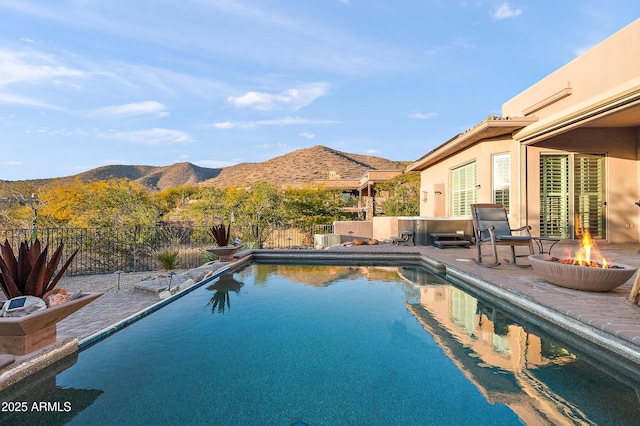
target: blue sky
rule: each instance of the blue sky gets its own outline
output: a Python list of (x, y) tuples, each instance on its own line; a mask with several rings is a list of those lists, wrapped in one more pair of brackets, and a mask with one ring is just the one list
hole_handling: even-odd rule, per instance
[(384, 0), (93, 0), (0, 0), (0, 180), (13, 180), (67, 176), (108, 164), (166, 165), (186, 161), (205, 167), (222, 167), (244, 162), (260, 162), (301, 148), (323, 145), (346, 152), (412, 161), (492, 114), (499, 114), (503, 103), (640, 16), (638, 0), (528, 1)]

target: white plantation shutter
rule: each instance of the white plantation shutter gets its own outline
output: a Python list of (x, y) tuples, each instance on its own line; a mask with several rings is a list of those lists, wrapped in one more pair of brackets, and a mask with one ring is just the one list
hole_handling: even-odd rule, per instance
[[(563, 239), (574, 238), (581, 238), (581, 230), (587, 229), (593, 238), (602, 239), (606, 238), (604, 202), (604, 155), (576, 154), (572, 155), (540, 155), (540, 187), (541, 191), (540, 210), (541, 235)], [(571, 229), (572, 223), (574, 231), (572, 236)]]
[(493, 155), (493, 179), (492, 183), (493, 187), (493, 203), (498, 204), (502, 204), (509, 213), (510, 201), (510, 154), (505, 154)]
[(470, 203), (471, 204), (476, 202), (476, 161), (467, 164), (451, 170), (451, 216), (466, 216), (471, 215)]
[(603, 174), (604, 170), (604, 155), (581, 155), (575, 155), (574, 162), (574, 200), (575, 216), (578, 221), (575, 225), (576, 233), (576, 237), (580, 237), (579, 233), (584, 229), (588, 229), (592, 238), (601, 239), (605, 237)]

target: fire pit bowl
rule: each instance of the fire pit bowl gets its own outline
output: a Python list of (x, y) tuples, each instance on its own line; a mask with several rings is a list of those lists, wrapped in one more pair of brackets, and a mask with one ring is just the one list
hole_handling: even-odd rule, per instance
[(573, 289), (596, 292), (603, 292), (611, 290), (623, 284), (634, 275), (637, 268), (619, 263), (608, 262), (609, 268), (602, 268), (585, 266), (573, 265), (569, 263), (560, 263), (557, 258), (547, 255), (532, 255), (528, 257), (534, 270), (546, 280), (551, 283), (560, 286)]

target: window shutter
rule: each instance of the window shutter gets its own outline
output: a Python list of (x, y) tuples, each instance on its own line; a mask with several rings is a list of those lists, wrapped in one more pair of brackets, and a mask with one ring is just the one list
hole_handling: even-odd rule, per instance
[(476, 163), (475, 161), (451, 170), (451, 216), (466, 216), (471, 215), (470, 205), (476, 202)]
[(604, 227), (603, 176), (604, 155), (576, 155), (574, 161), (574, 206), (578, 223), (575, 224), (576, 233), (576, 237), (581, 237), (580, 232), (586, 228), (593, 238), (600, 239), (605, 237)]
[(540, 202), (540, 232), (541, 236), (565, 239), (569, 238), (569, 160), (568, 155), (542, 155), (540, 158), (540, 189), (541, 193)]
[(493, 203), (504, 205), (507, 211), (509, 211), (510, 203), (510, 154), (493, 155)]

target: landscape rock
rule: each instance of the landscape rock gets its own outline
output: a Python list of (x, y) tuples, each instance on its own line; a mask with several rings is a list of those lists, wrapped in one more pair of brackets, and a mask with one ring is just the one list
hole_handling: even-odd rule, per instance
[(42, 299), (46, 301), (48, 297), (55, 294), (59, 294), (64, 295), (68, 294), (65, 288), (57, 288), (45, 293), (42, 298)]
[(196, 282), (192, 279), (190, 278), (179, 284), (180, 285), (176, 288), (180, 291), (184, 290), (194, 285), (195, 283)]
[(59, 305), (68, 302), (72, 300), (72, 297), (65, 292), (65, 294), (61, 293), (59, 293), (51, 294), (44, 299), (48, 307), (51, 307)]

